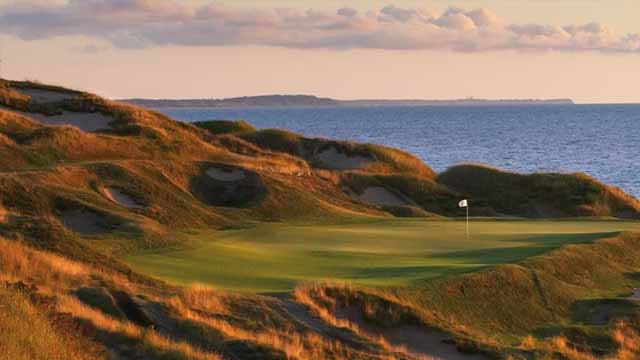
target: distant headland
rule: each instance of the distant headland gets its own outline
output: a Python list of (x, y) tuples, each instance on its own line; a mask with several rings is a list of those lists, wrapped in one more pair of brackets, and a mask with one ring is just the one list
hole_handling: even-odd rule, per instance
[(471, 98), (448, 100), (423, 100), (417, 99), (397, 100), (375, 99), (351, 100), (339, 100), (308, 95), (265, 95), (261, 96), (240, 97), (220, 99), (145, 99), (141, 98), (125, 99), (120, 101), (141, 106), (155, 108), (180, 107), (235, 108), (260, 107), (337, 107), (341, 106), (366, 107), (389, 106), (501, 106), (528, 105), (570, 105), (575, 103), (570, 99), (505, 99), (495, 100)]

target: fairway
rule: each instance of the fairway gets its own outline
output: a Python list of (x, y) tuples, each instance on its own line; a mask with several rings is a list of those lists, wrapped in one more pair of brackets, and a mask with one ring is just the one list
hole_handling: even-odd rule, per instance
[(347, 225), (304, 226), (281, 224), (262, 224), (250, 229), (202, 232), (191, 236), (201, 245), (187, 250), (144, 252), (124, 258), (134, 269), (174, 283), (185, 284), (196, 282), (205, 283), (217, 288), (256, 292), (274, 292), (291, 290), (298, 282), (318, 280), (343, 280), (371, 286), (396, 285), (410, 285), (428, 279), (477, 270), (487, 266), (518, 261), (530, 256), (541, 254), (565, 244), (590, 242), (626, 230), (640, 230), (640, 222), (587, 220), (557, 221), (483, 220), (471, 221), (471, 239), (465, 237), (465, 225), (463, 221), (389, 220)]

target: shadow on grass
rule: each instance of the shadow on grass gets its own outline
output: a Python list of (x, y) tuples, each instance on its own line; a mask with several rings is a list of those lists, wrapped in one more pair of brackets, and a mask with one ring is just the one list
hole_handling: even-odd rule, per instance
[(432, 258), (455, 260), (463, 263), (485, 265), (493, 265), (516, 262), (532, 256), (540, 255), (568, 244), (576, 244), (589, 243), (599, 239), (610, 237), (619, 234), (619, 232), (604, 232), (602, 233), (570, 234), (546, 234), (536, 235), (524, 238), (507, 240), (504, 242), (515, 242), (522, 243), (522, 246), (517, 246), (466, 250), (449, 252), (434, 254)]

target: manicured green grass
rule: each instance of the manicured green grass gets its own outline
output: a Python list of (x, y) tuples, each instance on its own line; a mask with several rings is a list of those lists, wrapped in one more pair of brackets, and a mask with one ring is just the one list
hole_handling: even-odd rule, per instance
[(561, 221), (477, 220), (471, 222), (471, 239), (465, 238), (465, 221), (388, 220), (345, 225), (302, 226), (283, 224), (262, 224), (250, 229), (199, 233), (189, 235), (202, 244), (194, 249), (140, 253), (124, 259), (137, 270), (180, 284), (196, 282), (206, 283), (218, 288), (255, 292), (273, 292), (290, 290), (300, 282), (318, 280), (344, 280), (370, 286), (411, 285), (422, 280), (467, 272), (498, 264), (516, 262), (530, 256), (537, 255), (569, 243), (582, 243), (613, 235), (624, 230), (640, 230), (640, 222), (581, 220)]

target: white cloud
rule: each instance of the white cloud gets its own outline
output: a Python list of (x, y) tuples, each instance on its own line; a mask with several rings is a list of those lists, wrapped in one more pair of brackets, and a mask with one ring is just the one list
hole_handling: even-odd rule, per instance
[(188, 5), (177, 0), (70, 0), (66, 2), (39, 0), (25, 0), (0, 7), (0, 32), (14, 35), (25, 40), (42, 39), (59, 36), (83, 35), (106, 40), (121, 48), (139, 48), (172, 45), (195, 46), (255, 45), (295, 48), (325, 48), (334, 49), (357, 48), (392, 49), (438, 49), (460, 51), (485, 51), (505, 49), (528, 50), (546, 49), (566, 51), (640, 52), (640, 34), (619, 34), (605, 25), (594, 23), (561, 27), (542, 24), (506, 24), (488, 9), (467, 10), (458, 8), (450, 8), (441, 14), (434, 15), (423, 9), (404, 8), (390, 5), (379, 10), (362, 13), (352, 8), (341, 8), (334, 12), (292, 9), (243, 9), (229, 7), (213, 2), (202, 5)]

